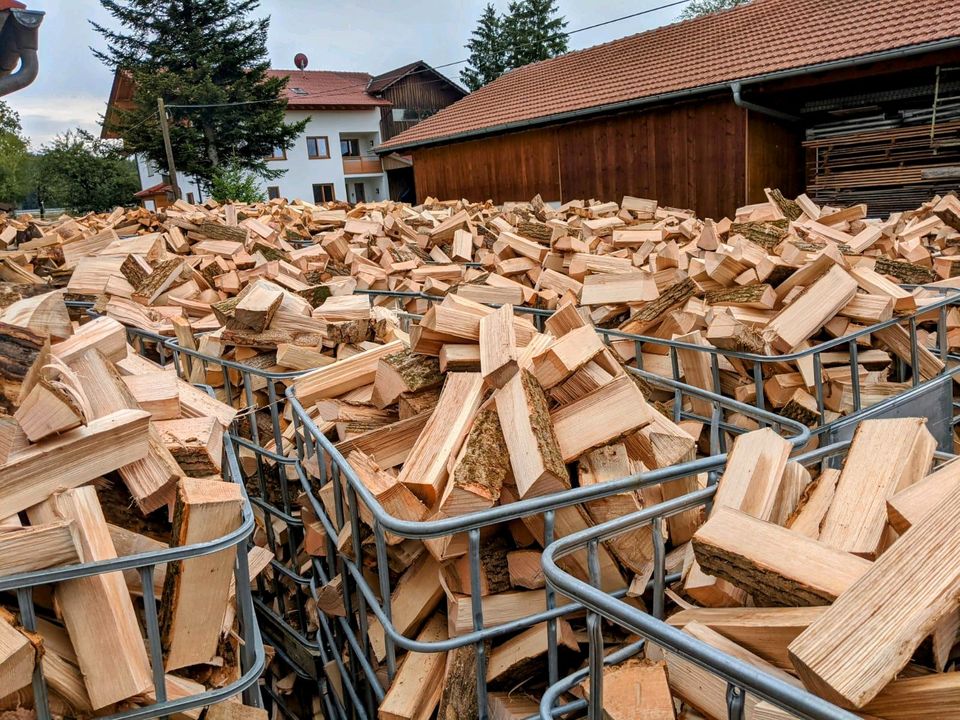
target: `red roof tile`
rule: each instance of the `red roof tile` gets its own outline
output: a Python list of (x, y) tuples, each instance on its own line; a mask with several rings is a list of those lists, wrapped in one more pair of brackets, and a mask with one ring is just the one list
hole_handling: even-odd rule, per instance
[(365, 90), (371, 79), (370, 74), (359, 72), (276, 70), (269, 70), (268, 75), (272, 77), (290, 76), (285, 92), (289, 107), (306, 109), (328, 107), (364, 107), (389, 106), (390, 102), (373, 96)]
[(712, 85), (940, 40), (960, 37), (960, 16), (954, 0), (757, 0), (734, 9), (656, 29), (516, 69), (384, 143), (379, 147), (387, 151), (435, 142), (453, 136), (470, 136), (490, 129), (581, 110)]

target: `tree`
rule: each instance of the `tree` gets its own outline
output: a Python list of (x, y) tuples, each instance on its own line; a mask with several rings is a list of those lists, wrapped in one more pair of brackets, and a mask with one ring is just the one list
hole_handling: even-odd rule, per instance
[(255, 179), (251, 174), (234, 164), (220, 166), (217, 170), (212, 181), (210, 190), (213, 198), (219, 202), (237, 201), (243, 203), (251, 204), (263, 201), (264, 197)]
[(286, 101), (281, 95), (288, 79), (268, 76), (269, 62), (266, 46), (269, 18), (253, 18), (260, 0), (100, 0), (121, 27), (116, 30), (92, 23), (106, 42), (106, 50), (94, 50), (95, 56), (115, 70), (129, 73), (134, 87), (134, 108), (112, 112), (104, 122), (121, 137), (128, 152), (142, 153), (161, 168), (167, 165), (157, 114), (157, 98), (162, 97), (169, 108), (171, 141), (178, 170), (209, 185), (221, 165), (233, 165), (271, 180), (284, 171), (269, 168), (265, 160), (277, 147), (288, 149), (303, 131), (308, 120), (290, 124), (284, 122)]
[(733, 8), (747, 3), (750, 0), (692, 0), (681, 13), (681, 19), (690, 19), (706, 15)]
[(472, 91), (476, 90), (500, 76), (506, 69), (506, 59), (503, 44), (501, 19), (492, 3), (488, 3), (485, 7), (477, 26), (466, 46), (470, 53), (468, 66), (460, 71), (460, 79)]
[(568, 48), (568, 37), (564, 32), (567, 22), (559, 13), (555, 0), (513, 0), (509, 6), (507, 15), (503, 23), (503, 38), (508, 60), (508, 66), (512, 69), (531, 63), (551, 58), (566, 52)]
[(0, 100), (0, 202), (14, 204), (23, 199), (27, 193), (27, 168), (29, 160), (28, 141), (23, 135), (19, 117), (6, 103)]
[(43, 147), (39, 161), (39, 186), (43, 187), (46, 195), (45, 202), (49, 205), (63, 206), (75, 213), (108, 211), (119, 205), (131, 205), (134, 201), (134, 194), (140, 189), (138, 172), (134, 163), (122, 155), (119, 149), (85, 131), (77, 129), (57, 136), (50, 144)]

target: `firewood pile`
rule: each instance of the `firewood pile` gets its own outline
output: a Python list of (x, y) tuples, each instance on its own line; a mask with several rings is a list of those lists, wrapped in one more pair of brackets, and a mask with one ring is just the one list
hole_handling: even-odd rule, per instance
[[(960, 527), (960, 461), (955, 459), (933, 469), (934, 440), (921, 418), (865, 420), (858, 427), (841, 468), (815, 472), (789, 460), (790, 446), (768, 430), (754, 431), (737, 438), (707, 515), (698, 521), (690, 544), (672, 550), (683, 555), (683, 577), (667, 594), (676, 601), (666, 620), (669, 624), (787, 684), (804, 689), (865, 717), (910, 719), (953, 716), (960, 679), (956, 664), (958, 568), (955, 559)], [(727, 681), (669, 650), (648, 642), (644, 657), (604, 669), (603, 701), (607, 717), (676, 717), (677, 708), (712, 718), (727, 717)], [(786, 718), (795, 716), (752, 694), (746, 696), (745, 717)], [(589, 685), (580, 685), (578, 693), (589, 695)], [(618, 645), (607, 636), (607, 652)]]
[[(221, 465), (225, 430), (237, 412), (134, 352), (128, 346), (124, 326), (106, 316), (81, 325), (71, 322), (59, 290), (10, 304), (0, 325), (0, 527), (0, 577), (37, 572), (219, 539), (242, 527), (244, 500), (240, 485), (224, 479)], [(33, 707), (32, 675), (36, 664), (41, 664), (54, 716), (83, 717), (127, 710), (157, 701), (149, 658), (140, 572), (127, 570), (36, 586), (33, 595), (38, 617), (34, 633), (21, 627), (16, 594), (0, 594), (0, 709)], [(157, 600), (168, 699), (179, 699), (228, 685), (241, 677), (234, 570), (236, 546), (215, 553), (156, 566), (150, 591)], [(250, 551), (251, 574), (263, 571), (271, 554), (257, 546)], [(202, 707), (183, 714), (198, 719)]]
[[(926, 381), (943, 370), (943, 362), (930, 351), (939, 341), (952, 350), (960, 346), (960, 310), (950, 308), (944, 339), (937, 336), (938, 313), (921, 311), (943, 297), (935, 289), (904, 290), (900, 284), (955, 285), (960, 259), (960, 202), (955, 196), (937, 197), (914, 211), (868, 220), (866, 205), (841, 208), (818, 207), (803, 195), (792, 202), (773, 189), (765, 203), (739, 208), (733, 220), (700, 220), (690, 211), (658, 206), (657, 201), (625, 197), (620, 204), (572, 201), (555, 210), (538, 200), (504, 205), (429, 202), (415, 207), (386, 202), (349, 207), (279, 201), (253, 206), (177, 203), (157, 215), (143, 209), (43, 223), (26, 219), (0, 221), (0, 279), (22, 285), (65, 282), (66, 297), (96, 300), (96, 309), (130, 326), (177, 338), (182, 347), (265, 371), (303, 371), (326, 364), (383, 340), (381, 305), (424, 314), (434, 304), (421, 297), (399, 301), (354, 295), (356, 289), (412, 292), (431, 297), (556, 310), (572, 303), (593, 326), (700, 346), (771, 356), (801, 351), (893, 318), (919, 313), (919, 368), (909, 370)], [(896, 362), (912, 363), (911, 340), (901, 326), (861, 337), (856, 369), (844, 349), (822, 356), (826, 421), (854, 410), (852, 379), (856, 372), (863, 407), (877, 403), (911, 386), (890, 372)], [(764, 404), (812, 423), (820, 421), (811, 356), (804, 360), (764, 366)], [(675, 371), (667, 347), (654, 341), (643, 344), (638, 362), (633, 341), (612, 343), (620, 359), (668, 377)], [(720, 359), (722, 393), (743, 401), (758, 402), (750, 364)], [(681, 380), (714, 390), (709, 354), (689, 348), (680, 351)], [(223, 370), (207, 365), (209, 384), (221, 387)]]
[[(666, 468), (694, 459), (709, 435), (698, 421), (672, 422), (672, 393), (627, 371), (572, 304), (549, 317), (543, 334), (508, 304), (495, 309), (451, 293), (410, 330), (409, 348), (400, 339), (298, 377), (293, 384), (297, 399), (320, 433), (328, 436), (379, 508), (359, 507), (361, 527), (351, 528), (347, 508), (338, 513), (328, 454), (304, 458), (305, 471), (327, 484), (316, 486), (323, 513), (338, 535), (329, 539), (309, 504), (300, 509), (305, 531), (304, 554), (326, 557), (330, 547), (350, 558), (359, 539), (363, 565), (375, 573), (377, 564), (372, 527), (385, 516), (427, 525), (446, 518), (464, 518), (495, 506), (617, 480), (648, 469)], [(473, 631), (467, 535), (461, 532), (430, 539), (408, 539), (385, 533), (391, 578), (392, 623), (400, 634), (431, 643)], [(520, 620), (546, 608), (539, 557), (546, 538), (543, 515), (539, 512), (483, 529), (480, 552), (483, 620), (485, 628)], [(477, 717), (475, 646), (445, 653), (408, 653), (380, 708), (381, 717), (428, 717), (439, 706), (439, 717)], [(560, 537), (704, 486), (707, 477), (697, 475), (556, 510), (554, 536)], [(546, 627), (538, 625), (499, 639), (488, 654), (487, 681), (492, 690), (541, 687), (546, 674), (530, 671), (546, 662)], [(611, 592), (632, 583), (643, 588), (653, 572), (653, 538), (648, 527), (600, 548), (600, 587)], [(332, 617), (347, 614), (340, 575), (318, 590), (317, 608)], [(669, 535), (678, 545), (689, 541), (700, 519), (695, 511), (668, 519)], [(558, 637), (565, 664), (580, 656), (577, 637), (567, 620), (560, 620)], [(368, 635), (375, 663), (383, 663), (387, 652), (384, 627), (371, 616)], [(565, 567), (583, 579), (588, 576), (585, 553), (569, 558)]]

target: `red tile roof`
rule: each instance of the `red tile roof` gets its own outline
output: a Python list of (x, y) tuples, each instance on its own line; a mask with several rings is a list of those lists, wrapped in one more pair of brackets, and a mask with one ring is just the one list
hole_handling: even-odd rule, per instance
[(272, 77), (290, 76), (285, 92), (289, 107), (295, 109), (314, 109), (328, 107), (366, 107), (389, 106), (391, 102), (373, 96), (365, 90), (371, 79), (370, 74), (359, 72), (276, 70), (269, 70), (268, 75)]
[(755, 0), (737, 8), (660, 28), (518, 68), (382, 144), (380, 149), (391, 150), (436, 142), (446, 138), (475, 135), (577, 111), (760, 76), (783, 70), (798, 68), (951, 38), (960, 38), (960, 15), (953, 0)]
[(134, 197), (141, 198), (148, 197), (159, 194), (168, 192), (172, 192), (172, 187), (166, 183), (162, 182), (144, 189), (134, 194)]

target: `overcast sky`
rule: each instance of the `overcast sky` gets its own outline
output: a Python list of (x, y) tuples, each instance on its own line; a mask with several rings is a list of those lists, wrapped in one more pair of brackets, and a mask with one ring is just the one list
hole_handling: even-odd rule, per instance
[[(292, 68), (294, 54), (303, 52), (309, 57), (309, 69), (361, 71), (377, 74), (420, 58), (434, 66), (466, 58), (464, 46), (486, 0), (355, 0), (346, 3), (327, 0), (261, 0), (261, 12), (272, 16), (268, 44), (273, 67)], [(88, 24), (91, 19), (106, 25), (112, 20), (96, 0), (26, 0), (29, 8), (47, 11), (40, 33), (40, 75), (30, 87), (4, 98), (20, 115), (24, 129), (35, 149), (60, 132), (77, 127), (99, 132), (99, 116), (104, 112), (113, 75), (93, 57), (90, 47), (102, 47), (102, 40)], [(670, 0), (559, 0), (558, 5), (568, 21), (568, 31), (666, 4)], [(570, 49), (583, 48), (676, 21), (681, 5), (571, 35)], [(462, 64), (441, 71), (456, 80)], [(505, 10), (508, 0), (493, 0), (498, 9)]]

